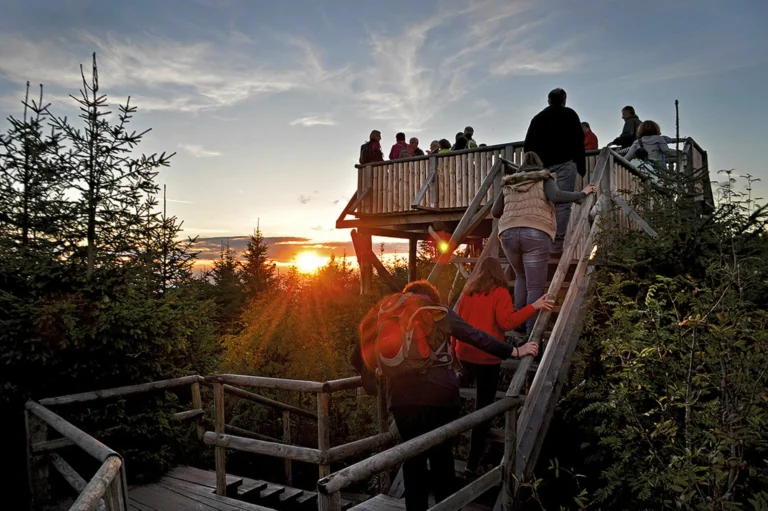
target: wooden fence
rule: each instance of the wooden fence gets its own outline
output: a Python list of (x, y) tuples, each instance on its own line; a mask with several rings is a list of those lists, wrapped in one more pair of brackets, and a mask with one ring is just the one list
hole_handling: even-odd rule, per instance
[[(469, 206), (496, 161), (501, 157), (519, 165), (522, 161), (524, 142), (513, 142), (493, 146), (355, 166), (358, 170), (358, 190), (345, 209), (345, 213), (355, 213), (360, 216), (410, 212), (414, 210), (450, 210)], [(683, 144), (679, 163), (675, 160), (668, 162), (668, 169), (691, 172), (695, 169), (706, 169), (707, 154), (692, 138), (680, 139)], [(707, 172), (695, 185), (695, 192), (704, 200), (712, 202), (712, 194)], [(588, 181), (597, 161), (599, 150), (587, 151), (587, 175), (578, 179), (577, 186)], [(627, 175), (635, 167), (625, 160), (618, 165), (624, 168), (616, 173), (617, 183), (621, 185), (632, 185)], [(492, 186), (487, 193), (487, 201), (495, 194)], [(621, 158), (616, 152), (612, 150), (613, 154)]]

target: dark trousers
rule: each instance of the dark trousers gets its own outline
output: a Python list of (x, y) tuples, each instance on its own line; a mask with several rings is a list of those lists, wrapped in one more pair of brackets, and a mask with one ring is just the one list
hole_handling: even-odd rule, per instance
[[(464, 377), (463, 386), (468, 386), (476, 382), (476, 411), (493, 403), (498, 386), (500, 371), (500, 364), (477, 364), (461, 361), (464, 371)], [(470, 448), (466, 468), (472, 471), (476, 471), (485, 452), (487, 443), (487, 436), (491, 426), (490, 421), (477, 426), (472, 430)]]
[[(428, 499), (430, 488), (433, 492), (437, 503), (452, 494), (455, 488), (455, 473), (452, 441), (447, 441), (403, 463), (403, 470), (406, 507), (407, 511), (419, 511), (428, 509)], [(400, 436), (406, 441), (433, 430), (458, 418), (459, 409), (451, 408), (416, 406), (400, 406), (391, 408)], [(427, 460), (429, 460), (429, 471), (427, 467)]]
[[(551, 166), (548, 171), (557, 174), (557, 185), (560, 190), (571, 192), (575, 190), (577, 171), (576, 165), (572, 160), (565, 163)], [(562, 249), (568, 226), (571, 214), (572, 203), (556, 204), (556, 216), (557, 228), (555, 241), (553, 246), (558, 250)]]

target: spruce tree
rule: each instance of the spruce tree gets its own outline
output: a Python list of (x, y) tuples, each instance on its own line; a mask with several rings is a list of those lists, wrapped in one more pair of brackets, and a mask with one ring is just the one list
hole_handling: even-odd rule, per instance
[(269, 288), (272, 284), (275, 276), (276, 265), (268, 259), (268, 247), (258, 224), (256, 230), (249, 237), (245, 251), (243, 253), (244, 260), (241, 267), (241, 273), (246, 299), (251, 300)]
[(217, 306), (217, 320), (223, 333), (229, 334), (238, 332), (239, 318), (244, 302), (244, 288), (241, 276), (241, 263), (236, 260), (236, 253), (227, 243), (222, 248), (219, 259), (213, 263), (213, 267), (208, 276), (213, 285), (213, 298)]

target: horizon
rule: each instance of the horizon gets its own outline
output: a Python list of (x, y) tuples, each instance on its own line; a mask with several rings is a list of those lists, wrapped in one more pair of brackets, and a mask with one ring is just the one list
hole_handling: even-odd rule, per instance
[[(274, 4), (268, 9), (240, 0), (171, 1), (160, 4), (143, 0), (127, 5), (76, 0), (64, 3), (42, 0), (9, 6), (0, 26), (0, 103), (6, 115), (19, 115), (24, 82), (43, 83), (54, 114), (75, 116), (74, 100), (66, 97), (80, 87), (79, 64), (89, 65), (91, 51), (97, 52), (102, 88), (114, 106), (130, 95), (138, 111), (133, 122), (136, 131), (152, 128), (139, 150), (146, 153), (177, 151), (169, 170), (163, 169), (157, 181), (168, 186), (168, 211), (185, 222), (183, 235), (203, 238), (246, 237), (260, 221), (265, 238), (302, 237), (293, 255), (316, 246), (325, 256), (329, 246), (353, 254), (347, 230), (335, 230), (335, 219), (355, 191), (358, 150), (372, 128), (382, 131), (385, 155), (397, 131), (418, 136), (423, 148), (472, 124), (477, 142), (491, 144), (523, 140), (530, 118), (545, 106), (547, 92), (556, 86), (568, 90), (568, 102), (592, 128), (603, 146), (621, 132), (620, 108), (633, 104), (641, 118), (657, 120), (665, 134), (674, 135), (674, 99), (680, 99), (681, 136), (691, 136), (708, 152), (713, 180), (718, 170), (736, 168), (736, 174), (763, 177), (754, 187), (756, 195), (768, 197), (768, 182), (759, 152), (766, 109), (756, 102), (768, 72), (768, 57), (762, 51), (768, 40), (760, 22), (768, 16), (768, 4), (755, 0), (725, 4), (688, 0), (620, 5), (608, 0), (588, 0), (577, 7), (550, 2), (486, 0), (429, 1), (415, 7), (396, 1), (386, 8), (349, 2)], [(401, 251), (398, 241), (384, 240), (387, 254)], [(275, 260), (287, 262), (281, 246)]]

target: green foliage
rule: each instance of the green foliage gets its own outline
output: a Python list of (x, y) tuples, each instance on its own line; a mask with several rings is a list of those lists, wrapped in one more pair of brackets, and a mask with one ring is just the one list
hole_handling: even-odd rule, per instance
[[(761, 211), (748, 216), (733, 204), (722, 204), (714, 213), (706, 214), (697, 202), (678, 194), (671, 196), (653, 194), (654, 207), (642, 214), (660, 235), (657, 241), (637, 232), (623, 233), (611, 225), (601, 241), (585, 334), (574, 357), (570, 389), (562, 402), (549, 447), (563, 455), (582, 473), (597, 507), (616, 509), (740, 509), (750, 502), (759, 510), (760, 493), (768, 489), (768, 314), (765, 218)], [(569, 430), (568, 440), (557, 441), (559, 427)], [(635, 206), (647, 205), (648, 196), (639, 196)]]
[[(189, 250), (194, 240), (180, 240), (180, 222), (158, 211), (156, 171), (169, 163), (167, 155), (133, 155), (143, 136), (127, 129), (136, 108), (126, 103), (110, 123), (106, 96), (100, 93), (94, 59), (93, 78), (84, 82), (79, 99), (82, 127), (75, 126), (36, 103), (28, 105), (23, 120), (9, 119), (11, 128), (0, 144), (0, 174), (2, 181), (0, 228), (0, 407), (17, 421), (25, 400), (158, 380), (193, 373), (207, 373), (217, 367), (219, 347), (215, 334), (214, 307), (204, 295), (205, 286), (190, 274), (195, 254)], [(89, 432), (121, 425), (110, 446), (126, 455), (130, 476), (158, 473), (172, 462), (175, 431), (167, 415), (177, 410), (175, 394), (150, 396), (137, 407), (125, 407), (122, 401), (92, 409), (72, 407), (60, 413)], [(43, 135), (44, 122), (53, 126), (50, 135)], [(23, 466), (22, 454), (12, 465)]]

